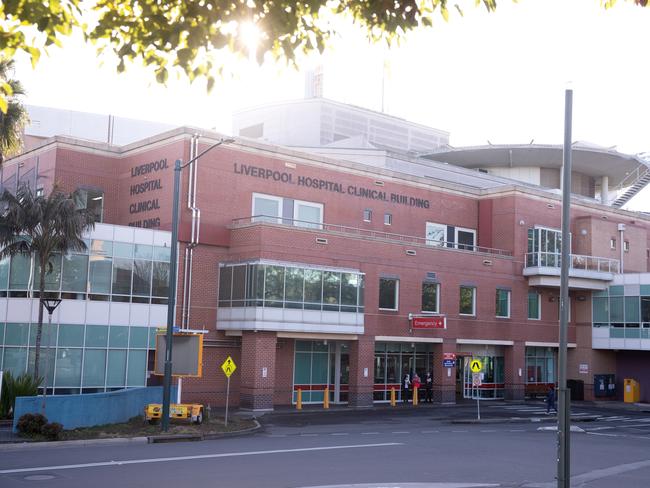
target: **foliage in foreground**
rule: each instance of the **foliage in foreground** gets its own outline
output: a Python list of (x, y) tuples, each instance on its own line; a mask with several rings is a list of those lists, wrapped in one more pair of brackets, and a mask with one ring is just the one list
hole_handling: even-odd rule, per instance
[[(45, 2), (41, 0), (0, 1), (0, 58), (11, 59), (19, 51), (27, 53), (35, 66), (45, 48), (52, 45), (63, 46), (63, 40), (76, 31), (82, 31), (85, 40), (96, 44), (100, 51), (109, 50), (119, 58), (118, 71), (125, 70), (125, 61), (137, 61), (151, 68), (157, 81), (163, 83), (167, 80), (170, 67), (179, 68), (191, 80), (200, 77), (206, 78), (209, 90), (215, 84), (215, 72), (221, 72), (229, 60), (228, 53), (247, 55), (246, 31), (253, 24), (259, 32), (256, 49), (258, 60), (262, 60), (267, 54), (293, 62), (297, 52), (323, 51), (328, 40), (336, 33), (337, 21), (350, 19), (363, 30), (372, 41), (396, 41), (415, 28), (431, 26), (436, 18), (449, 19), (449, 9), (455, 9), (462, 15), (463, 7), (483, 5), (488, 12), (496, 10), (498, 0), (459, 0), (451, 4), (448, 0), (309, 0), (298, 2), (287, 0), (214, 0), (198, 1), (176, 0), (143, 0), (136, 2), (128, 0), (65, 0)], [(609, 9), (617, 0), (600, 0), (601, 5)], [(645, 7), (649, 0), (626, 0)], [(6, 99), (7, 93), (0, 82), (0, 99)]]
[(8, 418), (12, 417), (16, 398), (22, 396), (36, 396), (38, 393), (38, 387), (42, 381), (41, 378), (34, 379), (32, 375), (24, 373), (15, 378), (10, 371), (5, 371), (3, 375), (2, 396), (0, 403), (0, 418)]
[(35, 439), (44, 438), (49, 441), (54, 441), (59, 439), (63, 430), (62, 424), (55, 422), (49, 423), (44, 415), (28, 413), (21, 416), (16, 425), (18, 431), (21, 436), (35, 438)]

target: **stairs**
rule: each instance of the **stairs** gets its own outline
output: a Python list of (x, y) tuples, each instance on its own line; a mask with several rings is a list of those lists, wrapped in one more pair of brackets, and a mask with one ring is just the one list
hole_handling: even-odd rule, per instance
[(618, 197), (612, 202), (612, 206), (619, 208), (625, 204), (650, 182), (650, 169), (646, 169), (642, 176), (636, 180), (636, 182), (632, 185), (622, 194)]

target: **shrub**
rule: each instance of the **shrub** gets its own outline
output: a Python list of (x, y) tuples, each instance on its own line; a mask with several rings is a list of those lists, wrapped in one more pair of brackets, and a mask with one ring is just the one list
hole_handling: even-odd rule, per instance
[(19, 433), (23, 435), (30, 436), (41, 434), (43, 428), (47, 423), (47, 418), (41, 414), (34, 414), (28, 413), (21, 416), (17, 424), (17, 429)]
[(16, 397), (25, 396), (36, 396), (38, 392), (38, 387), (41, 383), (41, 379), (36, 380), (30, 375), (26, 373), (15, 377), (8, 371), (3, 373), (2, 397), (0, 400), (0, 418), (11, 418), (12, 416)]
[(62, 424), (55, 422), (44, 424), (41, 430), (41, 434), (49, 441), (55, 441), (59, 439), (60, 435), (63, 430)]

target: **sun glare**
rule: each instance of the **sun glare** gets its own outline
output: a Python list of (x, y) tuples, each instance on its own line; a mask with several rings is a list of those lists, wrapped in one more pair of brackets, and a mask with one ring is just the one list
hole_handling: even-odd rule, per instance
[(251, 22), (248, 22), (241, 24), (239, 34), (248, 51), (249, 59), (255, 61), (258, 44), (261, 37), (261, 32), (257, 26)]

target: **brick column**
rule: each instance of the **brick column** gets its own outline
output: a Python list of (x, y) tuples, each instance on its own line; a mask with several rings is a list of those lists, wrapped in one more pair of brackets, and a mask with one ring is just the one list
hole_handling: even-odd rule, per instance
[[(372, 406), (373, 402), (374, 362), (374, 337), (360, 336), (358, 340), (350, 342), (349, 355), (350, 364), (349, 387), (349, 396), (348, 405), (352, 407), (359, 407)], [(367, 368), (367, 376), (364, 376), (364, 372)]]
[[(277, 337), (275, 332), (261, 332), (243, 331), (241, 345), (241, 363), (240, 408), (254, 410), (273, 410), (273, 400), (275, 381), (275, 366)], [(263, 368), (266, 368), (266, 377), (263, 377)]]
[(448, 374), (448, 368), (443, 368), (443, 352), (452, 353), (456, 353), (456, 344), (455, 340), (447, 340), (442, 343), (433, 343), (433, 379), (434, 383), (433, 390), (433, 401), (448, 404), (452, 404), (456, 403), (456, 368), (449, 368), (449, 377)]
[[(525, 377), (526, 373), (525, 364), (525, 346), (523, 341), (515, 342), (513, 346), (504, 346), (504, 352), (505, 386), (504, 397), (508, 400), (523, 400), (525, 395)], [(521, 377), (519, 373), (521, 370)]]

